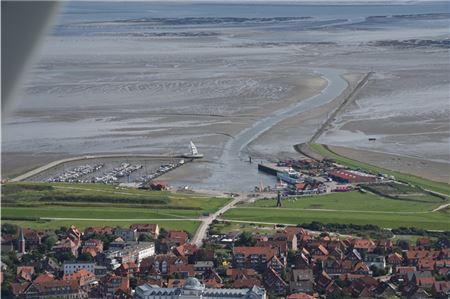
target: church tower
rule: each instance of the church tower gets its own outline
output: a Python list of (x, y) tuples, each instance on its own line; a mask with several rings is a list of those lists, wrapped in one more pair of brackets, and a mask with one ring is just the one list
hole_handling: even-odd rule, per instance
[(25, 253), (25, 250), (26, 242), (24, 237), (22, 228), (21, 227), (20, 232), (17, 241), (17, 249), (19, 253)]

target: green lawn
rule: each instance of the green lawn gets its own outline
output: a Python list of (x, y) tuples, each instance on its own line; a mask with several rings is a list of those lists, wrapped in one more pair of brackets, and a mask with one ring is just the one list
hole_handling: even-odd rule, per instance
[(16, 221), (6, 220), (1, 223), (9, 223), (17, 225), (21, 227), (33, 228), (38, 229), (54, 229), (58, 228), (62, 226), (67, 227), (71, 225), (74, 225), (81, 230), (83, 230), (87, 227), (92, 226), (97, 226), (128, 227), (132, 224), (137, 223), (156, 223), (161, 227), (167, 230), (183, 230), (193, 235), (197, 229), (200, 223), (199, 221), (150, 221), (146, 222), (140, 221), (87, 221), (71, 220), (69, 221), (65, 220), (43, 221), (38, 222), (34, 221)]
[[(334, 193), (317, 196), (300, 197), (297, 199), (287, 199), (283, 201), (283, 208), (290, 209), (322, 209), (345, 210), (372, 211), (386, 211), (419, 212), (430, 211), (447, 202), (441, 200), (438, 202), (421, 202), (397, 199), (391, 199), (368, 193), (363, 193), (356, 191), (352, 192)], [(263, 199), (255, 202), (255, 203), (243, 205), (239, 207), (276, 207), (276, 199)]]
[(374, 173), (374, 174), (383, 173), (395, 176), (397, 180), (408, 182), (415, 185), (421, 186), (422, 188), (448, 195), (450, 195), (450, 185), (441, 182), (437, 182), (433, 181), (423, 178), (412, 175), (390, 170), (372, 165), (348, 158), (339, 155), (329, 150), (321, 144), (309, 144), (309, 148), (315, 152), (325, 157), (335, 160), (338, 164), (342, 164), (352, 168), (357, 168)]
[(223, 219), (273, 223), (288, 224), (297, 224), (308, 223), (315, 221), (326, 223), (357, 224), (361, 225), (368, 224), (372, 224), (377, 225), (383, 228), (414, 227), (435, 230), (450, 230), (449, 213), (448, 209), (437, 212), (428, 212), (419, 214), (403, 213), (392, 214), (379, 212), (373, 212), (369, 210), (352, 212), (338, 211), (331, 211), (295, 210), (286, 208), (235, 208), (230, 210), (223, 215)]
[(40, 217), (63, 218), (81, 218), (104, 219), (157, 219), (190, 218), (197, 218), (202, 214), (202, 210), (186, 210), (178, 209), (174, 210), (168, 209), (136, 208), (96, 207), (69, 207), (53, 205), (54, 206), (28, 207), (2, 207), (2, 218), (9, 217)]

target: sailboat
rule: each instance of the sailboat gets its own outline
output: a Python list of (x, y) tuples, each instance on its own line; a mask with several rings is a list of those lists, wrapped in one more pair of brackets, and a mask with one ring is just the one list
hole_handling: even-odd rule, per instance
[(188, 158), (202, 158), (203, 156), (204, 155), (199, 153), (197, 148), (193, 142), (191, 141), (190, 140), (189, 149), (189, 153), (185, 153), (184, 152), (183, 157)]

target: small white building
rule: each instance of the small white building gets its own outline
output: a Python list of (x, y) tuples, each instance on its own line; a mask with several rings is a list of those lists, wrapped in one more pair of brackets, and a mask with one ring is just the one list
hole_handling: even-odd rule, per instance
[(95, 271), (95, 267), (96, 263), (94, 262), (74, 261), (64, 261), (63, 266), (64, 275), (74, 273), (82, 269), (85, 269), (92, 273), (96, 272)]
[(221, 289), (207, 288), (195, 278), (191, 277), (186, 280), (185, 285), (181, 288), (162, 288), (156, 285), (145, 284), (137, 287), (135, 291), (134, 298), (139, 299), (208, 299), (219, 298), (236, 299), (266, 299), (266, 292), (264, 288), (256, 287), (240, 289)]
[(386, 268), (386, 260), (384, 256), (383, 255), (371, 254), (367, 254), (364, 258), (363, 260), (367, 265), (370, 269), (371, 266), (374, 266), (378, 268), (378, 269), (382, 269)]

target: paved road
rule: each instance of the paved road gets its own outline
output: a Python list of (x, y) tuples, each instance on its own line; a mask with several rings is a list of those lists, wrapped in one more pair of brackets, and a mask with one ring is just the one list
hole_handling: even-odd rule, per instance
[(74, 218), (68, 217), (70, 218), (64, 217), (41, 217), (38, 219), (47, 220), (60, 220), (81, 221), (115, 221), (120, 222), (141, 221), (194, 221), (199, 221), (202, 219), (196, 218), (124, 218), (126, 219), (120, 218)]
[(240, 193), (230, 202), (224, 206), (214, 213), (208, 216), (201, 219), (202, 223), (200, 225), (191, 241), (191, 242), (199, 247), (201, 247), (205, 238), (207, 234), (207, 231), (212, 222), (218, 218), (221, 215), (227, 211), (232, 208), (238, 203), (244, 201), (248, 201), (252, 199), (249, 198), (247, 193)]

